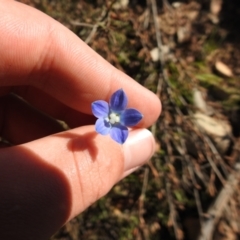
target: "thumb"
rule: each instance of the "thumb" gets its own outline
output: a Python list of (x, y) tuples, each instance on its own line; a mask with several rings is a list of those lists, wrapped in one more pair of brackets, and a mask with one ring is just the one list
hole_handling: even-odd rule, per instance
[[(66, 222), (81, 212), (94, 202), (107, 193), (112, 187), (117, 182), (143, 164), (152, 156), (155, 148), (155, 143), (152, 135), (147, 129), (139, 129), (130, 131), (128, 140), (122, 145), (117, 144), (107, 136), (102, 136), (96, 133), (93, 126), (84, 126), (14, 147), (1, 150), (0, 173), (1, 176), (0, 187), (1, 196), (6, 196), (0, 199), (0, 225), (6, 228), (0, 232), (0, 239), (33, 239), (39, 236), (39, 239), (46, 238), (52, 234)], [(4, 235), (7, 232), (11, 234), (11, 237)], [(22, 236), (22, 238), (16, 238), (16, 236)], [(31, 238), (31, 230), (33, 234)]]

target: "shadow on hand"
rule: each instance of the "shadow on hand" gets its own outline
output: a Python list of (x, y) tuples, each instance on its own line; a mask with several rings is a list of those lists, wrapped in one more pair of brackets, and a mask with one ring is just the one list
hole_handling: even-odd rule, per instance
[(87, 150), (89, 153), (93, 162), (97, 157), (98, 151), (97, 147), (95, 143), (95, 139), (98, 134), (95, 132), (90, 132), (82, 134), (78, 134), (67, 131), (58, 134), (58, 137), (61, 137), (70, 139), (67, 145), (69, 151), (74, 152), (79, 151), (83, 151)]
[(8, 240), (47, 239), (65, 223), (70, 215), (71, 207), (71, 194), (69, 182), (62, 171), (46, 162), (30, 151), (22, 146), (16, 146), (1, 150), (0, 169), (0, 191), (1, 195), (0, 200), (0, 239)]

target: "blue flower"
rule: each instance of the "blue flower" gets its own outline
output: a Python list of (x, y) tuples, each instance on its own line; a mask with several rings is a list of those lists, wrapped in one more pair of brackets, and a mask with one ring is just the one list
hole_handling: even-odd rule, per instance
[(94, 116), (98, 118), (96, 122), (95, 127), (96, 131), (101, 134), (104, 135), (110, 134), (111, 138), (122, 145), (126, 140), (128, 136), (128, 127), (132, 127), (139, 123), (143, 116), (140, 112), (132, 108), (126, 109), (128, 101), (127, 97), (124, 91), (121, 89), (114, 93), (111, 97), (109, 104), (105, 101), (101, 100), (96, 101), (92, 103), (92, 111)]

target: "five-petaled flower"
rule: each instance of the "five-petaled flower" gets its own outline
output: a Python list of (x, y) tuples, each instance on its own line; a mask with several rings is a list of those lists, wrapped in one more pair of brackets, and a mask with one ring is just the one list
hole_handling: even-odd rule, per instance
[(124, 91), (121, 89), (114, 93), (111, 97), (109, 104), (105, 101), (101, 100), (96, 101), (92, 103), (92, 111), (94, 116), (98, 118), (96, 122), (95, 127), (96, 131), (101, 134), (104, 135), (110, 134), (111, 138), (122, 145), (126, 140), (128, 136), (128, 127), (132, 127), (136, 125), (141, 120), (143, 116), (140, 112), (133, 108), (126, 109), (128, 101), (127, 97)]

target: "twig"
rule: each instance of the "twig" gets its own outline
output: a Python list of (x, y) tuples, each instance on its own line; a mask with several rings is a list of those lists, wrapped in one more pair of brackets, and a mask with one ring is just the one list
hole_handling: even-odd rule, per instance
[[(181, 151), (179, 151), (182, 156), (184, 156), (184, 158), (186, 161), (188, 166), (188, 170), (194, 187), (193, 190), (196, 203), (199, 216), (200, 220), (200, 224), (202, 227), (203, 222), (203, 218), (202, 220), (203, 214), (202, 206), (201, 204), (199, 192), (196, 187), (197, 186), (197, 182), (195, 178), (195, 176), (193, 170), (192, 164), (187, 153), (186, 148), (185, 142), (181, 139), (180, 141), (181, 145), (181, 149), (178, 149)], [(178, 126), (177, 129), (177, 130), (180, 135), (181, 132)]]
[(162, 88), (162, 84), (163, 84), (162, 80), (166, 82), (167, 84), (167, 75), (165, 71), (165, 63), (163, 54), (162, 49), (162, 44), (160, 28), (159, 23), (157, 19), (158, 14), (157, 11), (157, 7), (156, 2), (155, 0), (151, 0), (151, 4), (152, 8), (153, 17), (155, 28), (156, 38), (158, 50), (160, 67), (159, 79), (158, 82), (156, 94), (159, 98), (160, 97)]
[[(197, 128), (201, 133), (201, 135), (203, 139), (207, 144), (207, 146), (209, 146), (211, 151), (215, 151), (213, 152), (216, 158), (217, 155), (219, 160), (220, 159), (221, 159), (220, 155), (217, 150), (214, 146), (214, 145), (210, 139), (196, 123), (195, 125), (191, 117), (191, 121)], [(215, 173), (218, 177), (222, 184), (224, 185), (225, 181), (225, 180), (223, 176), (212, 159), (208, 154), (206, 154), (206, 158), (211, 166)], [(190, 111), (191, 116), (193, 116), (193, 113)], [(222, 164), (224, 164), (223, 161), (224, 160), (221, 160)]]
[(176, 215), (177, 215), (174, 203), (173, 202), (171, 192), (171, 184), (166, 176), (166, 190), (168, 202), (170, 210), (170, 219), (173, 225), (173, 227), (176, 239), (178, 240), (182, 240), (183, 238), (182, 230), (181, 229), (178, 224), (176, 220)]
[(99, 25), (97, 24), (95, 24), (92, 29), (90, 33), (86, 39), (85, 41), (86, 45), (87, 43), (88, 45), (94, 36), (96, 32)]
[(207, 174), (205, 174), (200, 171), (195, 167), (194, 166), (194, 171), (198, 178), (201, 179), (201, 180), (206, 188), (208, 187), (208, 183), (209, 179), (206, 175)]
[(92, 24), (86, 23), (75, 21), (70, 21), (71, 24), (75, 26), (79, 26), (92, 28), (95, 26)]
[(151, 0), (151, 4), (152, 8), (153, 17), (155, 28), (156, 32), (155, 30), (156, 35), (157, 45), (159, 54), (159, 58), (161, 65), (161, 67), (160, 72), (163, 73), (164, 65), (165, 64), (164, 61), (163, 54), (161, 50), (162, 49), (162, 45), (161, 34), (160, 29), (159, 31), (160, 27), (157, 19), (158, 14), (157, 11), (157, 7), (156, 2), (155, 0)]
[(226, 177), (227, 175), (228, 177), (229, 172), (228, 172), (224, 162), (218, 151), (213, 143), (209, 137), (205, 135), (205, 137), (204, 135), (205, 139), (214, 155), (215, 155), (216, 158), (219, 162)]
[[(222, 166), (222, 170), (224, 165), (225, 168), (225, 165), (220, 155), (214, 145), (210, 139), (201, 128), (201, 127), (194, 123), (193, 118), (193, 114), (191, 110), (189, 112), (190, 117), (191, 116), (190, 120), (193, 126), (192, 127), (192, 128), (198, 135), (198, 136), (202, 138), (202, 139), (207, 145), (208, 146), (215, 157), (218, 157), (218, 159), (223, 166)], [(206, 153), (206, 158), (211, 166), (215, 173), (218, 177), (222, 184), (224, 185), (225, 181), (224, 177), (223, 176), (210, 156)], [(201, 134), (200, 136), (198, 133), (197, 130), (200, 132)], [(195, 128), (197, 128), (198, 129), (196, 130)], [(226, 171), (223, 172), (226, 173)]]
[(203, 213), (202, 204), (201, 204), (199, 192), (196, 187), (197, 184), (194, 174), (192, 167), (192, 166), (189, 165), (188, 168), (192, 181), (194, 185), (194, 190), (193, 188), (194, 194), (194, 195), (197, 207), (199, 217), (200, 221), (200, 225), (202, 228), (203, 222)]
[(108, 16), (109, 13), (111, 9), (113, 4), (114, 4), (114, 0), (106, 9), (104, 7), (99, 18), (98, 20), (97, 18), (97, 23), (92, 26), (92, 29), (90, 33), (86, 39), (85, 42), (87, 44), (91, 43), (90, 42), (93, 38), (98, 28), (98, 27), (103, 25), (104, 21)]
[(210, 240), (212, 239), (215, 228), (221, 217), (226, 206), (234, 193), (237, 189), (239, 183), (240, 165), (238, 162), (235, 166), (236, 171), (230, 174), (228, 178), (226, 183), (213, 204), (209, 209), (206, 215), (210, 217), (203, 223), (202, 230), (199, 237), (198, 236), (198, 240)]
[(145, 240), (149, 240), (149, 236), (148, 229), (146, 227), (145, 221), (143, 215), (144, 211), (144, 207), (145, 195), (148, 183), (149, 170), (150, 169), (146, 167), (144, 171), (144, 177), (143, 181), (142, 190), (141, 194), (139, 198), (139, 215), (140, 225), (143, 232), (144, 238)]
[(168, 0), (163, 0), (163, 5), (166, 6), (167, 9), (171, 11), (172, 10), (172, 6), (169, 4)]

